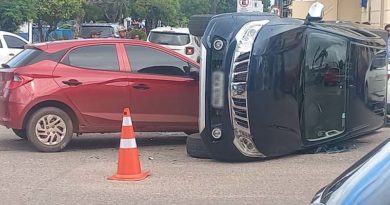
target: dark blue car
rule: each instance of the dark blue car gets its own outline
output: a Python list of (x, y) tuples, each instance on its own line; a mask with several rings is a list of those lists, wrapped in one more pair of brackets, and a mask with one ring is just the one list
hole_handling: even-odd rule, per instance
[(366, 155), (342, 174), (330, 184), (319, 191), (312, 200), (312, 205), (390, 205), (390, 139), (388, 139), (372, 151)]

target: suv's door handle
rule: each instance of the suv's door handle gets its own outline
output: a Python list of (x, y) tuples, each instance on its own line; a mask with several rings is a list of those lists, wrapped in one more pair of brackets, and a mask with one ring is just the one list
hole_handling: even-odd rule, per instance
[(146, 90), (150, 88), (150, 87), (145, 84), (138, 84), (131, 86), (136, 89), (142, 90)]
[(15, 54), (14, 53), (10, 53), (9, 56), (15, 56)]
[(76, 86), (82, 84), (82, 83), (77, 80), (73, 79), (71, 79), (67, 81), (62, 81), (64, 85), (65, 84), (71, 86)]

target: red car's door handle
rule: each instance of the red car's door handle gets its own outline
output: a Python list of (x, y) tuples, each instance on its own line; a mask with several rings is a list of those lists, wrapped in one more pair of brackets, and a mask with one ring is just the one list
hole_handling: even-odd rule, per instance
[(64, 85), (65, 84), (71, 86), (77, 86), (81, 84), (83, 84), (77, 80), (73, 79), (71, 79), (67, 81), (62, 81)]
[(138, 84), (131, 86), (136, 89), (142, 90), (146, 90), (150, 88), (148, 85), (144, 84)]

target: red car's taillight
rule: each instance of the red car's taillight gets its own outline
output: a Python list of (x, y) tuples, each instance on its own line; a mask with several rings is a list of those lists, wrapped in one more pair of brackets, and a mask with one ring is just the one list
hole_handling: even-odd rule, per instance
[(186, 47), (185, 51), (186, 55), (193, 55), (194, 53), (194, 47)]
[(14, 74), (11, 80), (8, 84), (7, 88), (10, 90), (18, 88), (18, 87), (22, 86), (27, 83), (31, 82), (33, 79), (33, 78), (25, 76), (17, 75), (19, 74)]

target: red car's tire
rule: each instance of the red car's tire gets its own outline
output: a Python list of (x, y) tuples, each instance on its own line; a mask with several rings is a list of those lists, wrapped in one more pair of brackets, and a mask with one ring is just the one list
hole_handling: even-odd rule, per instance
[(24, 129), (12, 129), (16, 136), (17, 135), (19, 137), (23, 139), (27, 139), (26, 132), (26, 130)]
[(48, 107), (37, 110), (33, 113), (29, 119), (26, 126), (26, 131), (28, 140), (33, 144), (36, 149), (43, 152), (57, 152), (63, 150), (71, 140), (73, 133), (73, 127), (72, 120), (68, 114), (62, 110), (58, 108), (54, 107)]

